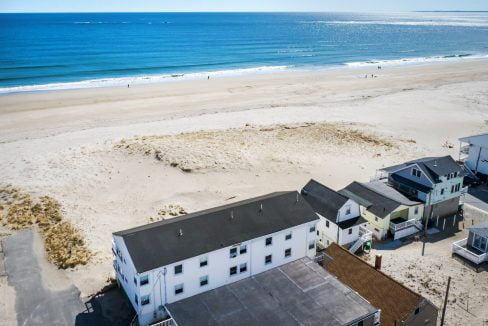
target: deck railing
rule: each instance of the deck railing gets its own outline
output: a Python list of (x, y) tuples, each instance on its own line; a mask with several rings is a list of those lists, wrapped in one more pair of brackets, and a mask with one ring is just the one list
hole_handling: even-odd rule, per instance
[(466, 248), (467, 242), (467, 238), (465, 238), (452, 244), (452, 252), (469, 260), (476, 264), (480, 264), (483, 262), (488, 260), (488, 253), (478, 254)]
[(364, 242), (373, 240), (372, 239), (372, 231), (371, 231), (366, 228), (362, 226), (360, 226), (359, 229), (359, 237), (363, 239)]
[(419, 228), (417, 229), (422, 230), (422, 224), (419, 220), (415, 219), (411, 219), (404, 222), (398, 223), (396, 223), (390, 222), (390, 231), (393, 233), (407, 228), (414, 227)]
[(149, 325), (152, 326), (175, 326), (177, 325), (174, 320), (173, 318), (169, 318)]

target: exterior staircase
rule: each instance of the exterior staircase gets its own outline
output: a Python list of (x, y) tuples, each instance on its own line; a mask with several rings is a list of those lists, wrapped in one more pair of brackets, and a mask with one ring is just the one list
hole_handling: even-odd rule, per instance
[(353, 253), (354, 254), (364, 243), (368, 241), (372, 241), (372, 232), (367, 229), (364, 227), (360, 226), (359, 229), (359, 237), (354, 244), (350, 247), (349, 252)]

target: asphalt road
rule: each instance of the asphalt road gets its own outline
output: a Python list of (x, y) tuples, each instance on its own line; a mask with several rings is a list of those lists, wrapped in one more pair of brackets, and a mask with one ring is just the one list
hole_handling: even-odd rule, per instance
[(76, 316), (87, 309), (81, 300), (79, 290), (73, 285), (66, 289), (61, 291), (51, 291), (44, 284), (41, 275), (41, 271), (37, 259), (33, 250), (33, 230), (25, 230), (7, 238), (3, 242), (4, 257), (5, 269), (8, 276), (8, 281), (9, 285), (14, 287), (16, 294), (15, 310), (16, 309), (18, 325), (75, 325)]

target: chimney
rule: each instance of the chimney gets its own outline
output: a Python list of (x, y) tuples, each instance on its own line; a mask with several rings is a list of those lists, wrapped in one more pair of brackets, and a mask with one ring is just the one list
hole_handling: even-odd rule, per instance
[(382, 259), (382, 255), (381, 254), (377, 254), (375, 258), (375, 266), (374, 266), (376, 270), (381, 270)]

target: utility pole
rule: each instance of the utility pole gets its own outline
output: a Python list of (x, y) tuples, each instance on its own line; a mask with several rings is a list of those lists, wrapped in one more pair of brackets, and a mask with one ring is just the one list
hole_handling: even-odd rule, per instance
[(444, 306), (442, 311), (441, 324), (439, 325), (444, 326), (445, 315), (447, 304), (449, 291), (450, 287), (451, 278), (449, 275), (448, 280), (446, 292), (444, 303)]

